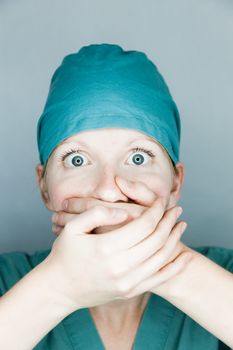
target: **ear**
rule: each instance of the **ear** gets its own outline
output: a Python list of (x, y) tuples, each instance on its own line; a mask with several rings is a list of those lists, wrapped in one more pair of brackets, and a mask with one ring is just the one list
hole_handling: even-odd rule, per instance
[(45, 178), (41, 175), (43, 175), (43, 168), (44, 168), (41, 164), (37, 164), (36, 167), (36, 179), (38, 186), (39, 186), (42, 199), (45, 205), (49, 210), (54, 210), (51, 208), (49, 195), (47, 190)]
[(173, 175), (173, 184), (170, 195), (170, 206), (172, 207), (176, 205), (177, 205), (181, 195), (181, 191), (184, 180), (184, 173), (185, 171), (184, 164), (180, 162), (179, 161), (176, 165), (177, 173)]

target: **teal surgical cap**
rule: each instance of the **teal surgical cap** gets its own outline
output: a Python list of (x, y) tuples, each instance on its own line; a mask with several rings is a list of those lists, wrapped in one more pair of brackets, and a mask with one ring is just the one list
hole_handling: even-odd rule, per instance
[(43, 112), (38, 121), (37, 130), (37, 141), (41, 165), (44, 165), (55, 148), (64, 140), (81, 131), (103, 128), (125, 128), (137, 130), (153, 138), (163, 146), (172, 160), (174, 166), (179, 161), (179, 146), (181, 129), (179, 111), (162, 76), (153, 62), (143, 52), (132, 50), (125, 51), (119, 45), (104, 43), (84, 46), (77, 52), (66, 55), (61, 64), (55, 71), (51, 79), (49, 91)]

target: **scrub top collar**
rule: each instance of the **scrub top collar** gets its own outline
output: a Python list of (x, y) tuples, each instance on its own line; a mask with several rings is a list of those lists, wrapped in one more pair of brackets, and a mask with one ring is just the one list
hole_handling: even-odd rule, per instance
[[(173, 305), (163, 298), (157, 295), (152, 293), (148, 300), (141, 319), (133, 344), (132, 350), (150, 349), (163, 350), (166, 345), (175, 315), (176, 309)], [(74, 350), (82, 349), (89, 350), (104, 350), (106, 349), (95, 325), (94, 321), (88, 308), (84, 308), (75, 311), (62, 320), (62, 324), (70, 340)]]

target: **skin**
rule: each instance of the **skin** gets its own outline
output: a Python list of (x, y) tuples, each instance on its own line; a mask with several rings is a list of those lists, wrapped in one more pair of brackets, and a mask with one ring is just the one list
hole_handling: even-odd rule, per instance
[[(96, 202), (101, 201), (101, 205), (122, 208), (127, 208), (129, 212), (137, 207), (142, 211), (145, 207), (139, 205), (124, 194), (116, 182), (116, 176), (130, 181), (143, 183), (153, 193), (155, 198), (162, 196), (167, 198), (167, 209), (175, 207), (180, 198), (182, 185), (184, 180), (184, 165), (179, 161), (176, 166), (175, 172), (168, 155), (162, 146), (152, 138), (138, 131), (127, 129), (110, 128), (86, 131), (73, 135), (57, 146), (51, 155), (47, 163), (45, 176), (43, 176), (43, 167), (40, 163), (36, 167), (36, 175), (42, 198), (46, 207), (52, 211), (58, 212), (63, 210), (62, 204), (64, 200), (75, 197), (82, 198), (93, 198)], [(151, 292), (147, 292), (127, 300), (119, 300), (103, 305), (91, 308), (93, 318), (102, 324), (111, 325), (114, 330), (119, 330), (127, 324), (138, 323)], [(68, 155), (63, 163), (59, 160), (61, 155), (72, 148), (76, 149), (78, 144), (83, 165), (74, 166), (71, 161), (77, 154)], [(110, 231), (125, 224), (125, 222), (116, 225), (98, 227), (94, 233), (100, 233)], [(142, 147), (151, 151), (156, 155), (153, 159), (143, 151), (131, 151), (135, 147)], [(133, 155), (140, 153), (143, 164), (137, 165), (133, 159)], [(78, 143), (84, 143), (86, 148)]]

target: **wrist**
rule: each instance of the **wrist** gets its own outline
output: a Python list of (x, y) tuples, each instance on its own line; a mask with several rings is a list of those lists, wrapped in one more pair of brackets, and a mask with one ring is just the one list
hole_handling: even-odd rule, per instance
[(37, 273), (41, 282), (41, 285), (43, 285), (43, 289), (49, 303), (50, 303), (65, 317), (79, 308), (79, 307), (73, 304), (70, 299), (66, 295), (65, 290), (65, 278), (59, 274), (55, 266), (51, 263), (49, 256), (33, 269), (37, 269)]
[[(192, 261), (188, 262), (182, 269), (182, 270), (172, 277), (160, 285), (156, 287), (156, 294), (157, 294), (164, 298), (168, 300), (175, 296), (179, 294), (179, 289), (182, 289), (182, 280), (190, 273), (188, 269)], [(196, 251), (193, 250), (181, 242), (178, 242), (176, 248), (165, 266), (177, 258), (180, 254), (188, 251), (192, 253), (195, 258)]]

